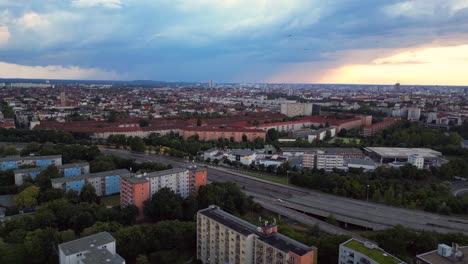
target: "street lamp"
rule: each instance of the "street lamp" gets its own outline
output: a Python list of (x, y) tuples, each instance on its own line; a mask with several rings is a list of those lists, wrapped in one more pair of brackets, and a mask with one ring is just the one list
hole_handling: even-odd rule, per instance
[(366, 186), (366, 200), (368, 203), (369, 199), (369, 189), (370, 185), (368, 183)]
[(286, 171), (287, 177), (287, 185), (289, 185), (289, 170)]

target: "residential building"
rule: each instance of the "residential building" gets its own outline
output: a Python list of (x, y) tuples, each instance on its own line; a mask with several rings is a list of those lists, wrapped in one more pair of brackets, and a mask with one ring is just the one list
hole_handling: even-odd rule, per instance
[(320, 150), (316, 150), (316, 151), (304, 153), (303, 158), (302, 167), (312, 169), (314, 168), (319, 169), (323, 169), (327, 171), (330, 171), (334, 169), (345, 169), (344, 164), (344, 155), (338, 155), (333, 153), (329, 153)]
[(163, 188), (168, 188), (170, 189), (183, 198), (185, 198), (191, 194), (196, 195), (196, 193), (200, 187), (207, 184), (207, 175), (206, 170), (194, 167), (190, 167), (189, 169), (178, 168), (134, 175), (127, 174), (120, 178), (120, 194), (121, 206), (124, 207), (133, 204), (139, 209), (141, 217), (143, 210), (143, 203), (148, 200), (158, 191)]
[(116, 170), (87, 174), (76, 176), (72, 176), (53, 179), (51, 180), (53, 188), (61, 189), (67, 192), (70, 190), (81, 192), (82, 188), (85, 183), (91, 184), (95, 188), (97, 196), (103, 196), (115, 194), (120, 192), (120, 177), (131, 175), (129, 171), (125, 169), (119, 169), (121, 170)]
[(454, 243), (450, 246), (443, 244), (439, 244), (437, 250), (435, 250), (417, 255), (415, 262), (417, 264), (461, 264), (468, 263), (465, 257), (468, 253), (468, 246), (464, 246), (460, 247), (458, 244)]
[(115, 238), (107, 232), (102, 232), (60, 244), (58, 246), (59, 264), (97, 264), (101, 263), (118, 264), (125, 264), (125, 260), (121, 256), (116, 253), (116, 242)]
[(187, 127), (179, 130), (179, 134), (185, 139), (187, 139), (198, 134), (199, 140), (206, 141), (216, 141), (221, 138), (222, 139), (227, 139), (232, 140), (235, 142), (241, 142), (244, 140), (253, 141), (258, 138), (265, 141), (266, 135), (265, 131), (257, 129), (239, 128), (232, 128), (226, 127), (222, 128), (218, 127)]
[(407, 119), (410, 120), (415, 121), (419, 121), (421, 116), (421, 109), (416, 107), (411, 107), (413, 108), (409, 108), (408, 111)]
[[(60, 174), (64, 177), (68, 177), (77, 176), (85, 174), (89, 174), (90, 169), (89, 167), (89, 163), (85, 162), (80, 162), (82, 163), (77, 163), (65, 164), (57, 167)], [(46, 169), (46, 167), (34, 167), (36, 168), (31, 168), (14, 170), (15, 184), (18, 186), (22, 185), (25, 178), (28, 177), (35, 179), (42, 171)]]
[(339, 257), (338, 264), (362, 264), (364, 263), (369, 264), (402, 264), (406, 263), (402, 261), (388, 253), (383, 250), (376, 245), (368, 241), (364, 242), (354, 239), (350, 239), (342, 244), (340, 244), (339, 250)]
[(285, 104), (281, 104), (281, 114), (283, 114), (289, 117), (302, 116), (308, 116), (312, 115), (313, 107), (311, 103), (283, 103)]
[(50, 156), (27, 156), (23, 157), (17, 156), (8, 156), (0, 159), (0, 166), (3, 171), (10, 169), (17, 169), (21, 166), (27, 165), (29, 166), (46, 167), (50, 165), (58, 166), (62, 165), (62, 159), (61, 155), (52, 155)]
[(276, 222), (270, 223), (266, 220), (262, 225), (257, 226), (243, 220), (221, 210), (219, 207), (213, 205), (208, 208), (201, 210), (197, 213), (197, 258), (206, 264), (213, 263), (227, 263), (250, 264), (275, 263), (308, 264), (317, 263), (317, 249), (303, 244), (278, 233)]
[(413, 165), (419, 169), (423, 169), (424, 167), (424, 157), (422, 155), (418, 154), (413, 154), (409, 156), (408, 157), (408, 163)]

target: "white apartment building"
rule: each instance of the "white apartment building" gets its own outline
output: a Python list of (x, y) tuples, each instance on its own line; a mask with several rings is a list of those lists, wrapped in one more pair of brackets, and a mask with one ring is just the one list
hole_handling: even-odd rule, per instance
[(150, 183), (149, 187), (150, 191), (150, 197), (154, 194), (161, 189), (166, 187), (172, 190), (183, 198), (189, 196), (190, 190), (189, 170), (180, 168), (176, 168), (174, 169), (166, 170), (154, 172), (146, 174), (146, 178), (148, 178)]
[(221, 210), (215, 206), (210, 207), (199, 211), (197, 214), (197, 258), (206, 264), (232, 263), (233, 264), (257, 264), (270, 263), (285, 264), (289, 263), (300, 264), (314, 264), (316, 255), (317, 249), (305, 245), (278, 233), (276, 223), (270, 223), (266, 222), (260, 226), (256, 226)]
[(424, 157), (421, 155), (417, 154), (413, 154), (409, 156), (408, 157), (408, 163), (409, 163), (415, 166), (419, 169), (423, 169), (424, 167)]
[(336, 168), (340, 169), (344, 169), (344, 155), (338, 155), (334, 154), (326, 153), (322, 151), (313, 151), (315, 152), (304, 153), (302, 163), (303, 168), (307, 168), (312, 169), (314, 168), (319, 169), (323, 169), (327, 171), (330, 171)]
[(59, 259), (59, 264), (77, 264), (98, 263), (121, 264), (125, 264), (125, 260), (116, 253), (116, 240), (107, 232), (103, 232), (60, 244), (58, 247)]
[(338, 264), (359, 264), (363, 263), (370, 264), (390, 263), (401, 264), (406, 264), (402, 261), (388, 253), (374, 244), (369, 242), (364, 242), (354, 239), (349, 239), (349, 240), (341, 244), (339, 248), (339, 257)]
[(414, 108), (408, 108), (408, 112), (407, 119), (410, 120), (418, 121), (420, 119), (421, 115), (421, 109), (416, 107), (412, 107)]

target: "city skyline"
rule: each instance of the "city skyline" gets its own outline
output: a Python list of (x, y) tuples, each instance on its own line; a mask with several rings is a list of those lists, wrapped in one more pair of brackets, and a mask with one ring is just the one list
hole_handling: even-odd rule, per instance
[(464, 42), (468, 28), (468, 1), (387, 1), (377, 3), (373, 1), (326, 1), (256, 1), (252, 3), (242, 0), (216, 1), (141, 1), (137, 3), (125, 0), (83, 0), (16, 3), (0, 0), (0, 52), (5, 55), (0, 59), (0, 78), (82, 79), (188, 81), (287, 83), (349, 83), (390, 84), (398, 82), (414, 85), (467, 85), (468, 80), (463, 71), (468, 65), (468, 59), (463, 56), (468, 49)]

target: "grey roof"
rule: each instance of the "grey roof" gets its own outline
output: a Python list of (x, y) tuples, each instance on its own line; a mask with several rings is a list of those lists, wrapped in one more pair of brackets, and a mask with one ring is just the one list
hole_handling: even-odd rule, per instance
[(230, 153), (234, 155), (246, 156), (250, 156), (256, 153), (256, 151), (248, 149), (232, 149)]
[(97, 173), (85, 174), (77, 176), (68, 177), (64, 177), (53, 179), (50, 181), (53, 183), (63, 183), (81, 180), (84, 180), (90, 178), (99, 178), (116, 175), (123, 176), (129, 175), (131, 174), (129, 170), (124, 169), (120, 169), (118, 170), (106, 171)]
[(125, 261), (122, 257), (117, 254), (114, 255), (106, 249), (101, 249), (93, 248), (89, 250), (91, 251), (84, 254), (85, 258), (80, 260), (84, 264), (102, 264), (106, 263), (117, 264), (125, 263)]
[[(73, 168), (78, 167), (82, 167), (89, 166), (89, 163), (87, 162), (81, 162), (79, 163), (73, 163), (65, 164), (60, 166), (56, 166), (59, 170), (62, 169)], [(14, 172), (15, 174), (20, 173), (26, 173), (34, 171), (41, 171), (46, 169), (46, 167), (35, 167), (33, 168), (20, 169), (14, 170)]]
[(345, 152), (350, 153), (362, 154), (364, 152), (358, 148), (281, 148), (281, 151), (286, 152), (306, 152), (323, 151), (327, 153), (336, 153), (341, 152), (341, 153)]
[(160, 177), (172, 174), (181, 173), (188, 171), (187, 169), (181, 168), (172, 168), (174, 169), (170, 169), (159, 171), (158, 171), (136, 175), (132, 175), (130, 174), (121, 176), (123, 177), (132, 183), (137, 184), (146, 182), (148, 179), (153, 178)]
[(428, 148), (404, 148), (384, 147), (369, 147), (365, 148), (366, 151), (374, 153), (382, 157), (393, 158), (406, 158), (411, 155), (413, 154), (417, 154), (421, 155), (425, 158), (438, 158), (442, 156), (442, 153)]
[(12, 161), (29, 160), (34, 160), (53, 159), (60, 159), (63, 157), (60, 155), (50, 155), (46, 156), (23, 156), (25, 157), (17, 156), (9, 156), (2, 158), (0, 158), (0, 162), (8, 161)]
[(279, 233), (273, 233), (267, 236), (262, 236), (258, 239), (284, 252), (292, 252), (300, 256), (302, 256), (308, 253), (314, 249), (299, 242), (290, 238)]
[(345, 164), (355, 164), (367, 166), (376, 166), (376, 163), (373, 161), (368, 159), (352, 158), (345, 158), (344, 161)]
[(116, 241), (108, 232), (101, 232), (96, 234), (85, 237), (71, 241), (59, 244), (59, 249), (67, 256), (81, 252), (82, 252)]

